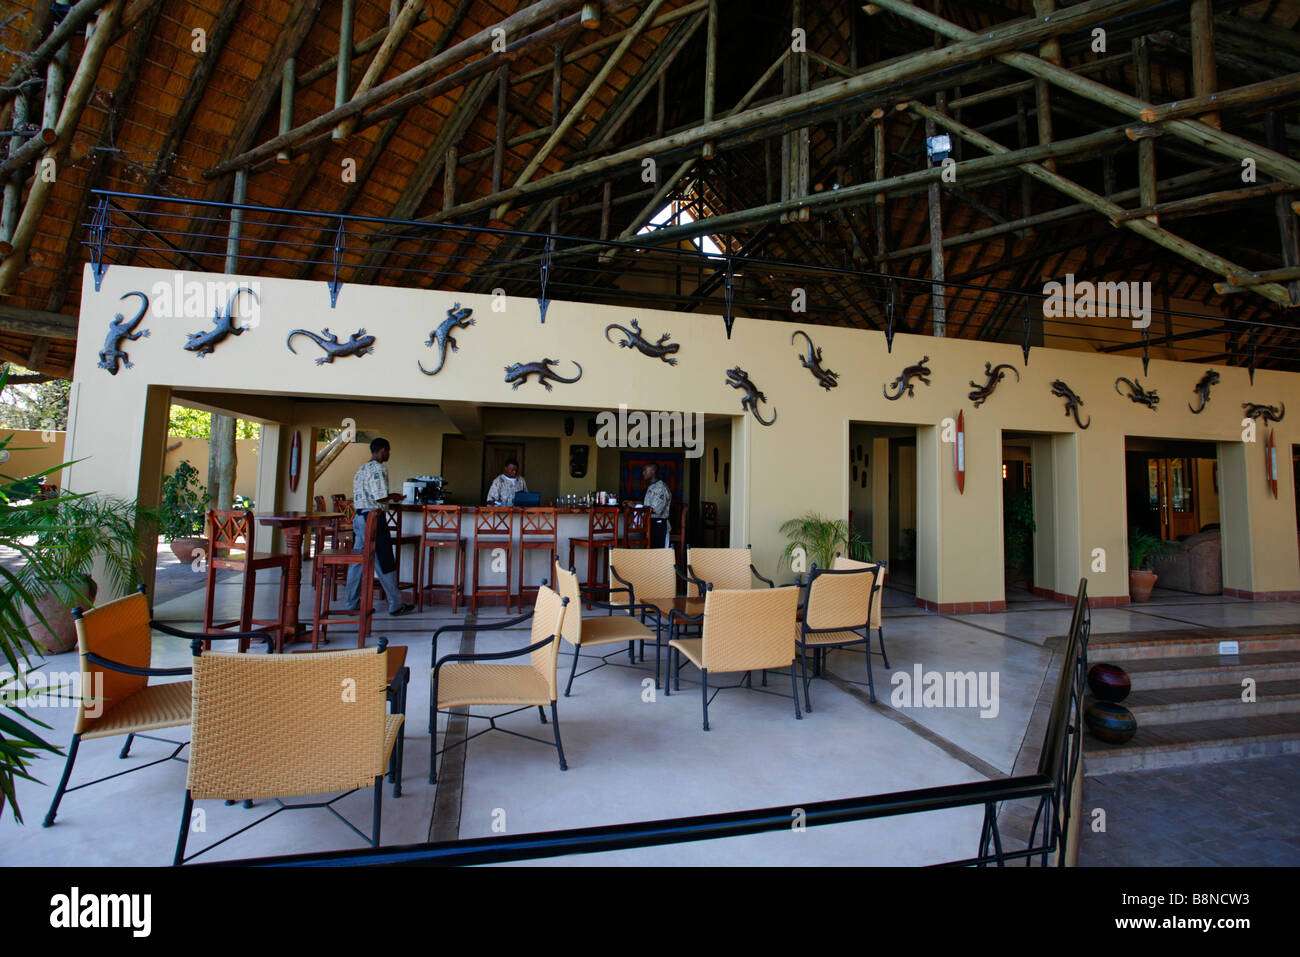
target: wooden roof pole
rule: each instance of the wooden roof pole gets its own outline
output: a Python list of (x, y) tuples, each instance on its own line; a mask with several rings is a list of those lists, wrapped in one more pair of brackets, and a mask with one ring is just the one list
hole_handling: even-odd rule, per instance
[[(1045, 80), (1038, 79), (1034, 83), (1036, 117), (1039, 143), (1052, 142), (1053, 136), (1050, 90), (1049, 85)], [(1062, 63), (1060, 41), (1056, 38), (1049, 38), (1039, 45), (1039, 54), (1045, 61), (1058, 65)], [(1036, 17), (1045, 17), (1053, 13), (1056, 7), (1056, 0), (1033, 0), (1033, 10)], [(1054, 160), (1049, 159), (1043, 163), (1044, 167), (1052, 171), (1056, 169)]]
[[(664, 0), (652, 0), (588, 84), (586, 88), (552, 132), (548, 138), (529, 160), (515, 182), (516, 188), (528, 181), (560, 142), (564, 135), (581, 116), (586, 107), (595, 95), (603, 86), (610, 73), (633, 43), (654, 17)], [(504, 214), (509, 205), (503, 203), (498, 207), (495, 215), (499, 220)]]
[[(1249, 275), (1247, 270), (1223, 258), (1142, 219), (1132, 219), (1122, 222), (1125, 227), (1181, 256), (1194, 264), (1213, 271), (1226, 278)], [(1036, 163), (1017, 164), (1028, 175), (1090, 206), (1108, 217), (1121, 216), (1126, 210), (1111, 201), (1056, 173), (1052, 173)], [(909, 106), (912, 112), (927, 118), (933, 118), (935, 122), (994, 155), (1011, 155), (1012, 151), (974, 130), (938, 113), (925, 105), (914, 101)], [(1276, 283), (1255, 287), (1255, 291), (1278, 303), (1289, 304), (1289, 297), (1286, 289)]]
[(1300, 73), (1293, 73), (1201, 97), (1194, 97), (1165, 104), (1155, 105), (1141, 111), (1140, 118), (1144, 122), (1156, 124), (1172, 119), (1195, 115), (1209, 107), (1215, 106), (1224, 108), (1255, 104), (1275, 97), (1292, 96), (1300, 92)]
[[(1212, 0), (1190, 0), (1190, 36), (1192, 51), (1192, 88), (1194, 96), (1206, 96), (1214, 93), (1217, 85), (1217, 67), (1214, 49), (1214, 27)], [(1210, 127), (1221, 128), (1221, 116), (1215, 111), (1201, 115), (1200, 120)]]
[(109, 0), (80, 0), (35, 51), (24, 57), (0, 88), (0, 103), (8, 103), (14, 96), (16, 87), (30, 76), (34, 76), (63, 49), (67, 43)]
[[(1259, 170), (1286, 182), (1300, 184), (1300, 163), (1241, 137), (1230, 134), (1194, 120), (1180, 119), (1163, 122), (1163, 128), (1177, 136), (1213, 152), (1239, 161), (1244, 156), (1253, 157)], [(1002, 62), (1044, 79), (1071, 92), (1133, 117), (1140, 118), (1144, 110), (1155, 109), (1154, 105), (1052, 64), (1030, 54), (1018, 52), (1000, 52), (995, 55)], [(922, 26), (938, 31), (951, 40), (966, 41), (982, 36), (916, 7), (908, 0), (876, 0), (873, 6), (884, 8)]]
[[(105, 55), (114, 37), (116, 24), (121, 14), (124, 0), (109, 0), (108, 4), (100, 13), (93, 33), (86, 45), (80, 62), (67, 92), (56, 129), (57, 139), (45, 154), (57, 164), (62, 159), (70, 145), (82, 112), (89, 98)], [(0, 265), (0, 294), (11, 292), (18, 273), (25, 263), (28, 250), (38, 228), (40, 218), (55, 184), (53, 177), (37, 176), (34, 180), (13, 237), (13, 250)]]

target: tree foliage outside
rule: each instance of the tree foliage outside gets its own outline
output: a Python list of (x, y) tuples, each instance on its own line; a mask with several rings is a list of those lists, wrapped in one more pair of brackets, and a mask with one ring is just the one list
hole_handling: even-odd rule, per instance
[[(63, 379), (53, 379), (43, 383), (8, 385), (0, 394), (0, 428), (13, 429), (62, 431), (66, 429), (70, 388), (71, 382)], [(11, 367), (12, 375), (29, 374), (27, 370)]]
[[(173, 404), (170, 409), (169, 436), (173, 438), (210, 438), (211, 413)], [(236, 421), (236, 439), (257, 439), (260, 435), (260, 427), (257, 423), (241, 419)]]

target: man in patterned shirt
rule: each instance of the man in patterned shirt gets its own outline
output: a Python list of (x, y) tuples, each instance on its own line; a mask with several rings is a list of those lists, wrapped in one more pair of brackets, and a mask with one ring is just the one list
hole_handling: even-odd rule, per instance
[[(390, 456), (390, 443), (384, 438), (374, 438), (370, 444), (372, 458), (359, 468), (354, 477), (353, 501), (355, 510), (354, 525), (354, 552), (361, 552), (364, 547), (366, 517), (372, 510), (385, 508), (389, 504), (402, 498), (400, 493), (390, 494), (386, 464)], [(382, 517), (377, 526), (375, 544), (375, 561), (377, 574), (388, 600), (390, 615), (405, 615), (414, 610), (414, 606), (403, 601), (396, 573), (396, 566), (387, 521)], [(348, 570), (346, 605), (348, 611), (359, 611), (360, 599), (362, 566), (353, 564)]]
[(652, 463), (645, 466), (642, 473), (642, 479), (648, 486), (645, 493), (643, 504), (652, 509), (651, 534), (651, 547), (666, 547), (670, 530), (669, 517), (672, 500), (672, 494), (667, 484), (657, 478), (657, 466)]

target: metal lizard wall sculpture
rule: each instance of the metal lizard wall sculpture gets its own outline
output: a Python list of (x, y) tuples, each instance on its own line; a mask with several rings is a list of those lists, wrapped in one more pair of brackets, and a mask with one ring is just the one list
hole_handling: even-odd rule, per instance
[(296, 329), (291, 331), (285, 341), (291, 352), (296, 353), (291, 344), (292, 337), (302, 334), (313, 340), (325, 351), (326, 355), (315, 360), (317, 365), (332, 363), (335, 358), (350, 356), (360, 357), (374, 351), (375, 336), (366, 334), (365, 328), (360, 329), (345, 342), (340, 343), (337, 336), (325, 328), (320, 336), (303, 329)]
[(234, 303), (240, 293), (246, 292), (260, 302), (256, 292), (250, 288), (241, 286), (231, 293), (226, 304), (224, 313), (219, 310), (215, 313), (214, 328), (205, 331), (189, 334), (184, 349), (196, 353), (199, 358), (214, 352), (217, 345), (231, 335), (237, 336), (242, 335), (246, 328), (237, 324), (234, 318)]
[(1200, 397), (1201, 403), (1199, 408), (1193, 407), (1189, 402), (1189, 409), (1195, 414), (1199, 414), (1204, 411), (1210, 400), (1210, 392), (1212, 387), (1220, 383), (1220, 374), (1211, 368), (1202, 377), (1194, 388), (1194, 394)]
[(582, 375), (582, 368), (580, 364), (572, 360), (578, 371), (576, 376), (572, 378), (562, 378), (551, 371), (550, 367), (558, 364), (559, 360), (544, 358), (538, 362), (521, 363), (517, 362), (505, 367), (505, 383), (513, 383), (513, 388), (517, 389), (528, 380), (528, 376), (534, 374), (538, 376), (537, 381), (549, 391), (553, 388), (548, 380), (569, 384), (579, 381)]
[(132, 291), (121, 295), (121, 301), (133, 295), (139, 297), (141, 301), (140, 309), (132, 319), (126, 320), (123, 313), (118, 313), (110, 324), (104, 347), (99, 353), (99, 361), (97, 366), (106, 370), (112, 375), (116, 375), (119, 369), (119, 360), (125, 368), (132, 368), (134, 364), (129, 361), (128, 354), (120, 347), (124, 341), (134, 341), (150, 335), (150, 330), (136, 330), (149, 308), (149, 298), (144, 292)]
[[(1115, 389), (1119, 394), (1128, 396), (1132, 402), (1145, 405), (1154, 411), (1159, 401), (1157, 390), (1146, 390), (1140, 385), (1140, 381), (1134, 381), (1124, 377), (1115, 379)], [(1125, 383), (1128, 387), (1127, 393), (1120, 389), (1120, 383)]]
[(1007, 364), (992, 366), (990, 362), (986, 361), (985, 366), (986, 383), (980, 387), (973, 379), (969, 383), (975, 390), (969, 393), (968, 397), (977, 408), (990, 398), (996, 387), (1005, 377), (1006, 372), (1001, 370), (1009, 371), (1015, 375), (1017, 381), (1021, 381), (1018, 371), (1014, 366)]
[(828, 391), (838, 385), (838, 374), (822, 367), (822, 359), (823, 355), (821, 348), (816, 347), (806, 332), (802, 330), (796, 330), (791, 337), (791, 345), (797, 336), (803, 336), (807, 343), (807, 349), (805, 354), (801, 356), (801, 365), (810, 370), (814, 377), (822, 388)]
[(1091, 416), (1086, 425), (1079, 420), (1079, 407), (1083, 405), (1083, 400), (1078, 397), (1063, 380), (1053, 380), (1051, 387), (1051, 395), (1066, 399), (1065, 412), (1066, 416), (1072, 416), (1080, 429), (1087, 429), (1091, 422)]
[(634, 348), (648, 357), (661, 359), (668, 364), (675, 365), (677, 360), (671, 356), (680, 350), (680, 343), (669, 343), (670, 333), (665, 332), (656, 343), (651, 343), (644, 338), (637, 319), (631, 319), (631, 329), (615, 323), (605, 326), (605, 336), (608, 342), (616, 342), (608, 337), (612, 330), (618, 329), (625, 338), (615, 343), (622, 348)]
[(1258, 419), (1262, 417), (1265, 423), (1282, 421), (1285, 414), (1285, 404), (1281, 403), (1280, 408), (1268, 405), (1245, 402), (1242, 407), (1246, 417), (1252, 419)]
[[(881, 387), (885, 398), (892, 401), (901, 398), (905, 392), (909, 397), (914, 397), (914, 388), (913, 379), (928, 386), (930, 382), (928, 376), (932, 373), (926, 364), (929, 360), (928, 354), (922, 358), (919, 363), (906, 367), (900, 376), (895, 379), (890, 385)], [(891, 387), (896, 389), (896, 394), (890, 396), (889, 391)]]
[(750, 411), (758, 422), (765, 426), (771, 426), (776, 420), (777, 414), (775, 409), (771, 420), (764, 420), (760, 415), (758, 409), (758, 402), (767, 402), (767, 398), (754, 384), (744, 370), (737, 366), (726, 372), (726, 384), (734, 388), (742, 390), (745, 394), (741, 401), (741, 409)]
[(448, 348), (454, 352), (458, 352), (458, 345), (451, 332), (459, 328), (464, 328), (477, 323), (472, 317), (472, 308), (462, 308), (457, 301), (447, 312), (447, 316), (431, 334), (425, 344), (427, 346), (437, 346), (439, 353), (438, 365), (431, 370), (425, 369), (418, 359), (416, 364), (424, 375), (435, 375), (444, 367)]

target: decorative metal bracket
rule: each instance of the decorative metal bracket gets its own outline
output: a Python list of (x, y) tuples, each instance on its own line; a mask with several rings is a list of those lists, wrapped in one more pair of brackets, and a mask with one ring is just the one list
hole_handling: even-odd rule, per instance
[(1148, 375), (1149, 355), (1149, 325), (1143, 328), (1142, 333), (1142, 353), (1143, 375)]
[(1256, 364), (1258, 337), (1257, 329), (1252, 328), (1251, 333), (1250, 357), (1248, 366), (1250, 383), (1253, 387)]
[(549, 277), (552, 266), (553, 244), (553, 237), (547, 236), (541, 257), (540, 272), (540, 296), (538, 300), (541, 324), (545, 323), (547, 312), (550, 302), (546, 294)]
[(90, 255), (94, 280), (94, 288), (97, 293), (100, 289), (102, 280), (107, 268), (104, 255), (111, 230), (111, 224), (108, 198), (104, 196), (97, 205), (92, 220), (90, 231)]
[(887, 352), (892, 354), (892, 344), (895, 333), (895, 292), (893, 280), (891, 277), (887, 282), (886, 310), (886, 330)]
[(339, 279), (340, 272), (343, 261), (343, 251), (346, 245), (346, 236), (344, 222), (340, 217), (336, 231), (332, 256), (333, 266), (332, 278), (329, 284), (331, 309), (336, 307), (338, 296), (341, 289), (341, 283)]
[(1022, 348), (1024, 364), (1027, 367), (1031, 345), (1031, 314), (1029, 301), (1029, 297), (1025, 296), (1023, 300), (1024, 304), (1023, 317), (1023, 323), (1024, 327)]
[[(724, 319), (727, 339), (730, 340), (734, 321), (732, 310), (733, 298), (733, 263), (731, 257), (727, 257), (724, 292), (725, 302), (725, 310)], [(754, 416), (757, 417), (757, 411)]]

